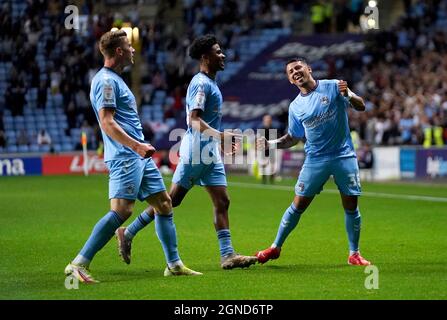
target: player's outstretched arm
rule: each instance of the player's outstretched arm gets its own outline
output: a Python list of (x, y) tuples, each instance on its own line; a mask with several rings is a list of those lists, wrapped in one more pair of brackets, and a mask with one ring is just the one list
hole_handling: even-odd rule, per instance
[(290, 136), (292, 135), (287, 134), (275, 140), (268, 140), (264, 137), (261, 137), (257, 138), (257, 148), (263, 150), (269, 148), (287, 149), (297, 144), (300, 140), (300, 139)]
[(115, 111), (111, 108), (101, 108), (99, 112), (99, 116), (102, 130), (111, 138), (121, 144), (126, 146), (130, 148), (144, 158), (151, 157), (155, 151), (155, 148), (151, 145), (146, 143), (142, 143), (134, 139), (128, 135), (114, 119), (114, 115)]
[(201, 110), (197, 109), (191, 111), (190, 118), (190, 123), (193, 129), (198, 131), (208, 136), (213, 137), (223, 143), (228, 138), (236, 140), (242, 140), (243, 137), (242, 134), (239, 134), (227, 131), (222, 132), (211, 127), (201, 118)]
[(349, 102), (353, 108), (357, 111), (364, 111), (366, 107), (363, 98), (357, 95), (350, 90), (346, 81), (340, 80), (338, 84), (338, 87), (341, 94), (349, 99)]

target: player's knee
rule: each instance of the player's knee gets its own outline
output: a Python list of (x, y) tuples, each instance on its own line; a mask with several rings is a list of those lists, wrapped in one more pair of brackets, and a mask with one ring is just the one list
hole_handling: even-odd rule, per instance
[(292, 203), (296, 210), (300, 211), (302, 213), (306, 212), (305, 211), (313, 200), (313, 197), (307, 197), (295, 196), (295, 197)]
[(227, 197), (222, 197), (217, 201), (216, 206), (218, 208), (216, 208), (218, 212), (223, 211), (227, 211), (230, 205), (230, 199)]
[(350, 211), (354, 211), (357, 209), (358, 205), (358, 197), (356, 196), (348, 196), (342, 195), (342, 201), (344, 209)]
[(127, 206), (123, 206), (123, 207), (118, 208), (114, 210), (123, 220), (127, 220), (132, 214), (132, 208)]
[(307, 208), (299, 207), (296, 206), (292, 203), (289, 210), (292, 210), (293, 213), (298, 214), (303, 214), (305, 213)]
[(167, 215), (171, 213), (172, 213), (172, 201), (170, 198), (166, 198), (162, 200), (161, 200), (158, 206), (158, 212), (163, 215)]
[(228, 210), (228, 209), (230, 205), (230, 200), (228, 197), (224, 199), (224, 205), (227, 210)]

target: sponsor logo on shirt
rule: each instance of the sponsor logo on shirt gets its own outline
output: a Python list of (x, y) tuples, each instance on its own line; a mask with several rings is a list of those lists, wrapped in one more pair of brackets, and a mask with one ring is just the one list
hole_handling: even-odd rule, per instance
[(197, 93), (196, 98), (196, 103), (198, 106), (202, 106), (204, 104), (205, 100), (205, 93), (201, 91)]
[(313, 128), (318, 126), (332, 119), (336, 116), (336, 109), (329, 109), (329, 110), (325, 112), (320, 115), (304, 121), (304, 125), (308, 128)]
[(113, 103), (114, 99), (114, 94), (113, 90), (112, 85), (108, 84), (105, 84), (103, 90), (104, 99), (106, 103)]

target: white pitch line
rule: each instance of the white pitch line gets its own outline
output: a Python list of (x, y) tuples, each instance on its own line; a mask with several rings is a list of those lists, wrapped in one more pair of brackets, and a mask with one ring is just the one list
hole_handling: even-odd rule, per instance
[[(394, 199), (417, 200), (423, 201), (442, 202), (447, 202), (447, 198), (443, 197), (422, 196), (418, 195), (394, 194), (374, 192), (362, 192), (362, 196), (373, 197), (387, 198)], [(287, 186), (265, 185), (260, 184), (237, 182), (228, 182), (229, 186), (244, 187), (248, 187), (258, 189), (266, 189), (287, 191), (291, 192), (295, 188)], [(337, 194), (340, 192), (335, 189), (326, 189), (322, 192)]]

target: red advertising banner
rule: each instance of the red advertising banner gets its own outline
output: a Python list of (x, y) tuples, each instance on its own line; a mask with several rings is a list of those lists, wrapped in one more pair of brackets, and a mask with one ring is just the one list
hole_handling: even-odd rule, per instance
[[(45, 175), (72, 174), (83, 174), (84, 157), (80, 154), (73, 154), (71, 155), (59, 155), (53, 156), (51, 155), (42, 157), (42, 174)], [(108, 171), (102, 157), (95, 155), (89, 155), (88, 162), (88, 169), (89, 173), (107, 173)]]
[[(70, 154), (66, 155), (47, 155), (42, 157), (42, 175), (57, 175), (70, 174), (74, 175), (79, 174), (79, 175), (84, 174), (84, 158), (82, 154)], [(88, 170), (90, 174), (105, 173), (109, 173), (102, 157), (95, 154), (89, 154), (88, 159)], [(152, 157), (157, 167), (160, 167), (163, 155), (157, 152)], [(175, 166), (171, 163), (170, 164), (171, 169), (175, 170)]]

